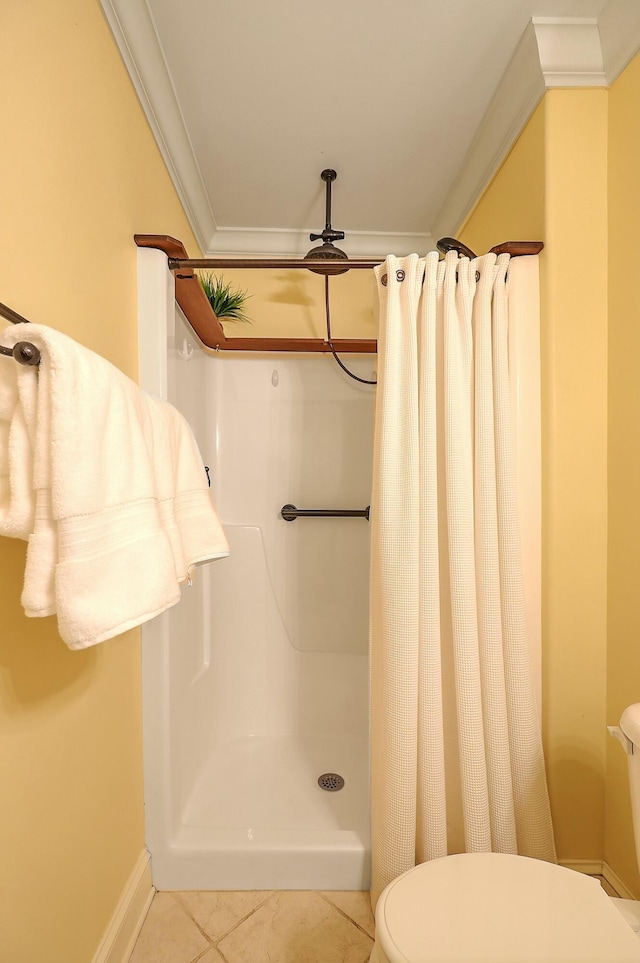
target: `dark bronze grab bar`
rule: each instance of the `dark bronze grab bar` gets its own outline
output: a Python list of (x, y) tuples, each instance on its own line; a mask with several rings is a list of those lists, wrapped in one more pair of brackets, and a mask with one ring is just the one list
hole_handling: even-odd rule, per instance
[[(29, 342), (23, 341), (19, 341), (11, 348), (0, 345), (0, 354), (12, 357), (21, 364), (26, 365), (38, 365), (40, 361), (40, 352), (37, 347)], [(23, 317), (4, 304), (0, 303), (0, 315), (14, 324), (23, 323), (29, 323), (27, 319)]]
[(282, 518), (287, 521), (294, 521), (299, 517), (363, 517), (369, 520), (370, 506), (363, 510), (306, 509), (299, 509), (294, 505), (288, 504), (283, 506), (280, 513)]

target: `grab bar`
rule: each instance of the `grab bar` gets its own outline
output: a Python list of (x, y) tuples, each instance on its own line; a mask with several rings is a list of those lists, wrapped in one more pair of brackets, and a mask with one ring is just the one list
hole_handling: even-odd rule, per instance
[(345, 510), (323, 509), (299, 509), (294, 505), (288, 504), (283, 506), (280, 513), (282, 518), (287, 521), (294, 521), (299, 517), (363, 517), (369, 520), (370, 506), (363, 510)]

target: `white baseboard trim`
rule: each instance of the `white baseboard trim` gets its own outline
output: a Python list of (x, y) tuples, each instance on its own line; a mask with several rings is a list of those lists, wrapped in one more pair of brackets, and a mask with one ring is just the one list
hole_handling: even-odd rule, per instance
[(588, 860), (561, 860), (558, 864), (564, 867), (593, 876), (601, 876), (620, 898), (635, 900), (635, 896), (633, 894), (614, 871), (606, 861)]
[(141, 928), (155, 893), (151, 876), (150, 857), (147, 850), (143, 849), (123, 890), (115, 910), (94, 957), (92, 963), (128, 963)]
[(613, 870), (606, 861), (603, 862), (602, 876), (605, 880), (617, 894), (620, 898), (635, 900), (635, 896), (633, 894), (622, 881), (618, 875)]
[(559, 865), (588, 875), (603, 875), (603, 865), (602, 861), (596, 860), (559, 860)]

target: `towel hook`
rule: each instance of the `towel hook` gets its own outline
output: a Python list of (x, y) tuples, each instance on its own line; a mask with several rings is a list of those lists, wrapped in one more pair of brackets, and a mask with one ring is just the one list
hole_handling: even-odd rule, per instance
[(10, 356), (20, 363), (26, 366), (34, 366), (39, 364), (40, 360), (40, 353), (37, 347), (30, 342), (22, 341), (16, 343), (11, 349), (0, 345), (0, 353), (6, 356)]
[[(31, 366), (35, 366), (39, 364), (41, 359), (41, 355), (39, 349), (29, 341), (19, 341), (11, 348), (0, 345), (0, 354), (12, 357), (22, 365)], [(0, 315), (9, 321), (14, 324), (25, 323), (29, 323), (27, 319), (23, 317), (4, 304), (0, 303)]]

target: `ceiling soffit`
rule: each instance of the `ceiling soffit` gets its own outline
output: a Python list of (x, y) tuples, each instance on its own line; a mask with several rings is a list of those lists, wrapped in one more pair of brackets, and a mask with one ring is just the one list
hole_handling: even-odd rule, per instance
[[(364, 232), (348, 230), (349, 250), (352, 256), (383, 256), (392, 250), (398, 255), (434, 249), (436, 238), (454, 233), (481, 195), (547, 89), (562, 87), (604, 87), (611, 83), (640, 48), (640, 4), (635, 0), (610, 0), (598, 18), (533, 18), (526, 28), (465, 157), (458, 174), (433, 223), (431, 233)], [(102, 8), (195, 235), (204, 254), (303, 254), (309, 246), (309, 230), (218, 228), (146, 0), (101, 0)]]

